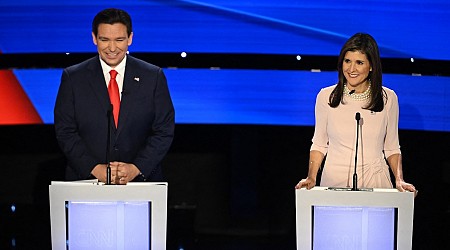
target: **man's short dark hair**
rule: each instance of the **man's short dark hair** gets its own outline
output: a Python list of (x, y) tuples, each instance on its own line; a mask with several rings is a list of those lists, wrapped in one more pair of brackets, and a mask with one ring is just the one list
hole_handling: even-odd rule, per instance
[(93, 20), (92, 25), (92, 31), (96, 37), (98, 33), (98, 28), (100, 24), (110, 24), (121, 23), (125, 25), (127, 29), (127, 35), (130, 36), (132, 31), (132, 23), (130, 15), (125, 11), (120, 9), (110, 8), (103, 10), (96, 15)]

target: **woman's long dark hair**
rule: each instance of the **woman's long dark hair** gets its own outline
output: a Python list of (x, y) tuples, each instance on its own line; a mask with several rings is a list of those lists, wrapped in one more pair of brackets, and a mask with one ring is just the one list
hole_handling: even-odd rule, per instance
[(347, 40), (341, 50), (338, 60), (337, 68), (339, 81), (329, 97), (329, 105), (334, 108), (344, 103), (343, 96), (344, 85), (346, 84), (346, 79), (343, 72), (343, 63), (345, 55), (348, 51), (358, 51), (365, 54), (373, 70), (369, 72), (368, 79), (371, 83), (371, 92), (369, 104), (363, 109), (368, 109), (372, 111), (379, 112), (384, 109), (384, 97), (386, 96), (382, 88), (382, 70), (378, 47), (377, 43), (371, 35), (363, 33), (357, 33)]

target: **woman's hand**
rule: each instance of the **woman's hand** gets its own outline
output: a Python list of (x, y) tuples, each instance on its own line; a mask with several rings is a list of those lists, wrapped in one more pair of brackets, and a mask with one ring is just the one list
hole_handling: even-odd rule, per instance
[(308, 177), (306, 179), (302, 179), (295, 187), (297, 189), (299, 189), (303, 187), (306, 187), (308, 190), (312, 188), (316, 185), (316, 180), (312, 178)]
[(397, 180), (396, 183), (396, 187), (400, 192), (409, 191), (414, 193), (414, 197), (416, 197), (418, 193), (418, 191), (413, 185), (402, 180)]

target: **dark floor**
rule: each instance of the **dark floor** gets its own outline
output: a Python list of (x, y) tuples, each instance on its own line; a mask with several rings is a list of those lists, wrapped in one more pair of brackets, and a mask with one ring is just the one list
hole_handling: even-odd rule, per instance
[[(244, 250), (295, 249), (295, 235), (291, 234), (281, 235), (254, 234), (244, 233), (237, 233), (233, 234), (230, 230), (223, 234), (216, 232), (209, 234), (194, 233), (193, 225), (188, 223), (192, 216), (185, 214), (188, 217), (180, 220), (179, 215), (172, 217), (181, 223), (171, 222), (168, 217), (167, 250), (194, 250), (219, 249), (229, 250), (233, 249), (238, 250)], [(25, 205), (8, 205), (2, 204), (0, 212), (0, 249), (6, 250), (51, 249), (51, 238), (48, 211), (45, 207), (35, 208)]]
[[(268, 232), (239, 228), (222, 230), (212, 230), (209, 232), (200, 233), (196, 231), (193, 219), (196, 216), (189, 212), (183, 212), (170, 210), (168, 215), (167, 250), (208, 250), (212, 249), (219, 250), (265, 250), (280, 249), (285, 250), (296, 249), (295, 231), (291, 230), (287, 232), (275, 234)], [(20, 205), (2, 204), (0, 208), (0, 249), (11, 250), (40, 249), (51, 249), (51, 241), (48, 209), (44, 206), (38, 207), (33, 207), (25, 205)], [(450, 221), (447, 213), (447, 217), (441, 219), (439, 224), (433, 224), (440, 228), (427, 228), (430, 224), (419, 224), (415, 222), (415, 232), (413, 242), (413, 249), (449, 249)], [(441, 232), (437, 235), (429, 236), (437, 231)]]

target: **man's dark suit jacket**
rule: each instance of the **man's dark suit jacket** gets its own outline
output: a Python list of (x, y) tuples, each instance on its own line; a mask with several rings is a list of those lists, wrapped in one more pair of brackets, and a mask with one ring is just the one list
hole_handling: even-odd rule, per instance
[[(172, 142), (174, 134), (174, 110), (167, 84), (166, 78), (161, 68), (127, 55), (118, 126), (117, 130), (111, 117), (111, 151), (110, 160), (135, 164), (145, 176), (148, 181), (162, 181), (161, 161), (168, 151)], [(59, 144), (68, 161), (66, 180), (79, 180), (91, 178), (91, 170), (98, 164), (106, 163), (106, 155), (108, 128), (108, 116), (110, 108), (110, 101), (99, 57), (97, 56), (81, 63), (67, 68), (63, 71), (54, 111), (54, 119), (56, 135)]]

